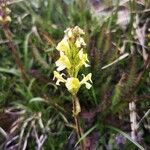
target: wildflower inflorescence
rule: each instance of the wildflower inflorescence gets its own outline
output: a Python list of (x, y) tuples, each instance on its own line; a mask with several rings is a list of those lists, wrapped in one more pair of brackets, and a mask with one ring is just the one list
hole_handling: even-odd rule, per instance
[(10, 22), (11, 22), (11, 17), (9, 15), (11, 11), (8, 7), (8, 5), (10, 2), (10, 0), (0, 0), (0, 25), (4, 25)]
[[(65, 31), (65, 35), (63, 39), (59, 42), (56, 48), (59, 52), (60, 54), (60, 58), (56, 61), (57, 71), (54, 71), (54, 80), (55, 78), (57, 79), (56, 84), (59, 85), (60, 85), (60, 81), (61, 82), (65, 83), (65, 85), (70, 93), (74, 95), (75, 94), (77, 93), (81, 85), (85, 84), (86, 88), (89, 89), (91, 88), (91, 82), (92, 82), (91, 78), (92, 74), (90, 72), (87, 76), (83, 75), (83, 79), (80, 81), (78, 78), (78, 73), (82, 66), (88, 67), (89, 66), (88, 62), (89, 62), (86, 52), (85, 54), (83, 50), (85, 48), (86, 44), (84, 41), (83, 36), (85, 34), (82, 29), (77, 26), (73, 27), (75, 28), (69, 28), (66, 30)], [(64, 71), (65, 69), (67, 74), (62, 73), (63, 69)]]

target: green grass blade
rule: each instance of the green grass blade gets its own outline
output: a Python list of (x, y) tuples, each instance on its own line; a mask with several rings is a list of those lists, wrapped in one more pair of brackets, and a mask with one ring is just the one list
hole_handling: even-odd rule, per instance
[(117, 128), (111, 126), (107, 126), (107, 128), (109, 128), (120, 133), (121, 134), (130, 141), (137, 146), (140, 150), (144, 150), (144, 148), (138, 143), (132, 139), (129, 135)]
[(89, 134), (97, 127), (97, 124), (95, 125), (82, 135), (82, 136), (77, 142), (75, 145), (75, 147), (79, 144), (81, 140), (82, 140)]

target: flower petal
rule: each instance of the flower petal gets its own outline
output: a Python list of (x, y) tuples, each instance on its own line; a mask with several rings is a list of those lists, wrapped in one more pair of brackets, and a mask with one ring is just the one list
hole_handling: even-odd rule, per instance
[(60, 58), (56, 61), (56, 66), (58, 67), (57, 70), (57, 71), (61, 71), (65, 69), (65, 68), (70, 69), (71, 68), (71, 64), (67, 56), (63, 54), (65, 53), (61, 52), (60, 54)]
[(78, 91), (80, 87), (80, 80), (79, 82), (78, 78), (70, 77), (72, 78), (68, 78), (66, 82), (66, 86), (69, 92), (73, 94), (76, 94)]
[(87, 56), (88, 55), (83, 53), (83, 49), (82, 48), (79, 52), (80, 64), (80, 66), (85, 65), (85, 67), (89, 67), (90, 65), (86, 62), (90, 62), (89, 61)]
[(83, 75), (84, 77), (80, 83), (81, 85), (84, 84), (85, 84), (86, 88), (89, 89), (90, 89), (92, 85), (88, 82), (89, 80), (92, 84), (91, 76), (92, 78), (92, 74), (90, 72), (85, 78), (85, 75)]
[(78, 48), (83, 47), (81, 46), (86, 46), (86, 44), (83, 38), (82, 37), (78, 37), (75, 43), (75, 44), (77, 47)]
[(62, 41), (59, 42), (56, 48), (58, 51), (66, 52), (66, 54), (69, 50), (70, 52), (70, 48), (67, 38), (63, 38)]
[(63, 74), (58, 73), (60, 72), (54, 71), (54, 76), (53, 81), (56, 77), (56, 80), (57, 78), (56, 85), (61, 85), (58, 83), (63, 82), (63, 83), (67, 81), (61, 76), (65, 75)]
[(85, 33), (79, 26), (75, 26), (74, 28), (74, 32), (80, 35), (84, 35)]

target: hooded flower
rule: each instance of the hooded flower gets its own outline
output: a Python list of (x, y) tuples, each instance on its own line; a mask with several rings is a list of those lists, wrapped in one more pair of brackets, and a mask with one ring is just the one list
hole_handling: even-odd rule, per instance
[(92, 85), (88, 82), (89, 80), (92, 84), (91, 76), (92, 78), (92, 74), (90, 72), (87, 76), (83, 75), (83, 77), (84, 77), (80, 83), (81, 85), (84, 84), (85, 84), (86, 88), (89, 89), (90, 89)]
[(63, 82), (63, 83), (67, 81), (62, 77), (64, 74), (59, 74), (59, 72), (55, 71), (54, 72), (54, 76), (53, 81), (56, 77), (56, 80), (57, 78), (56, 85), (61, 85), (58, 83)]
[(73, 32), (77, 34), (78, 35), (84, 35), (85, 33), (80, 27), (76, 26), (73, 28)]
[(92, 88), (91, 87), (90, 81), (92, 83), (91, 77), (92, 75), (90, 72), (86, 77), (83, 75), (84, 77), (80, 82), (79, 79), (74, 77), (72, 77), (65, 79), (61, 76), (65, 75), (63, 74), (58, 73), (60, 72), (54, 71), (54, 77), (53, 79), (57, 78), (55, 79), (57, 79), (56, 84), (56, 85), (60, 85), (60, 82), (65, 83), (65, 85), (69, 92), (74, 95), (75, 94), (76, 94), (81, 86), (81, 85), (85, 84), (86, 88), (88, 89)]
[(75, 39), (81, 35), (82, 35), (86, 34), (84, 32), (80, 27), (76, 26), (73, 28), (68, 28), (64, 31), (65, 33), (65, 37), (69, 39)]
[(79, 52), (80, 64), (80, 66), (85, 65), (85, 67), (89, 67), (88, 61), (89, 63), (89, 61), (87, 56), (88, 55), (83, 53), (83, 49), (82, 48)]
[(59, 42), (56, 48), (58, 51), (66, 52), (70, 51), (70, 48), (67, 38), (63, 38), (62, 41)]
[(70, 77), (72, 78), (68, 78), (66, 81), (66, 84), (65, 84), (68, 90), (71, 94), (76, 94), (78, 91), (81, 85), (79, 80), (77, 79), (79, 78)]
[(60, 52), (60, 57), (56, 62), (56, 64), (57, 68), (58, 66), (57, 71), (61, 71), (65, 69), (65, 68), (70, 69), (71, 68), (71, 64), (67, 56), (62, 52)]
[(76, 48), (81, 48), (82, 46), (86, 46), (86, 44), (83, 38), (81, 37), (77, 38), (77, 39), (75, 43), (75, 45), (78, 47)]

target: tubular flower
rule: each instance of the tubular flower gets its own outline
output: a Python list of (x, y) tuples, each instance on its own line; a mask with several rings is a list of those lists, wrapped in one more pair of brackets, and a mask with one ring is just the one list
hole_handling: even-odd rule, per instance
[(89, 89), (91, 88), (91, 84), (87, 81), (90, 81), (92, 84), (91, 77), (91, 73), (90, 73), (85, 77), (84, 75), (84, 77), (80, 82), (78, 78), (72, 77), (65, 79), (61, 76), (65, 75), (63, 74), (58, 73), (60, 72), (54, 71), (54, 77), (53, 79), (57, 78), (55, 79), (57, 79), (56, 84), (56, 85), (60, 85), (60, 82), (65, 83), (65, 85), (69, 92), (74, 95), (75, 94), (76, 94), (81, 86), (81, 85), (85, 84), (86, 88)]
[(78, 79), (78, 78), (71, 77), (72, 78), (69, 78), (66, 80), (66, 84), (65, 84), (67, 88), (70, 93), (75, 94), (77, 93), (81, 85), (79, 80)]
[(79, 39), (78, 37), (75, 43), (75, 45), (78, 47), (76, 48), (81, 48), (82, 46), (86, 46), (86, 43), (85, 43), (83, 38), (79, 37)]
[(89, 61), (87, 56), (88, 55), (83, 53), (83, 49), (82, 48), (79, 52), (80, 63), (81, 67), (83, 65), (85, 65), (85, 67), (89, 67), (88, 61), (89, 63)]
[(68, 38), (72, 38), (73, 37), (73, 33), (71, 28), (67, 28), (64, 32), (65, 32), (65, 37)]
[(54, 72), (54, 76), (53, 81), (56, 77), (57, 80), (56, 85), (61, 85), (58, 83), (63, 82), (63, 83), (67, 81), (62, 77), (64, 74), (59, 74), (59, 72), (55, 71)]
[(70, 51), (70, 48), (69, 44), (67, 40), (67, 38), (63, 38), (61, 42), (59, 42), (56, 48), (58, 51), (66, 52)]
[[(82, 36), (83, 35), (85, 34), (84, 31), (77, 26), (73, 28), (67, 28), (69, 29), (65, 30), (65, 35), (63, 39), (59, 42), (56, 48), (59, 52), (60, 53), (60, 57), (56, 62), (57, 71), (54, 71), (54, 80), (55, 78), (57, 79), (56, 83), (58, 86), (60, 82), (63, 82), (68, 90), (72, 95), (77, 94), (78, 91), (81, 86), (81, 85), (85, 84), (86, 88), (89, 89), (91, 88), (91, 84), (92, 82), (91, 78), (92, 74), (90, 73), (86, 76), (84, 75), (83, 79), (80, 81), (78, 78), (78, 73), (82, 66), (89, 67), (88, 61), (89, 63), (88, 57), (86, 53), (84, 53), (83, 49), (86, 45), (86, 44)], [(69, 77), (65, 79), (62, 76), (64, 75), (58, 72), (63, 71), (64, 69), (67, 74), (66, 73), (66, 77)]]
[(58, 67), (57, 70), (60, 71), (64, 70), (65, 68), (70, 69), (71, 68), (71, 64), (67, 56), (62, 52), (60, 53), (60, 57), (56, 62), (56, 66)]
[(70, 38), (75, 38), (77, 36), (84, 35), (85, 33), (80, 27), (76, 26), (73, 28), (68, 28), (64, 31), (65, 33), (65, 37)]
[(90, 89), (92, 85), (88, 82), (89, 80), (92, 84), (91, 76), (92, 78), (92, 74), (90, 72), (85, 78), (85, 75), (82, 76), (84, 77), (80, 83), (81, 85), (84, 84), (85, 84), (86, 88), (89, 89)]

